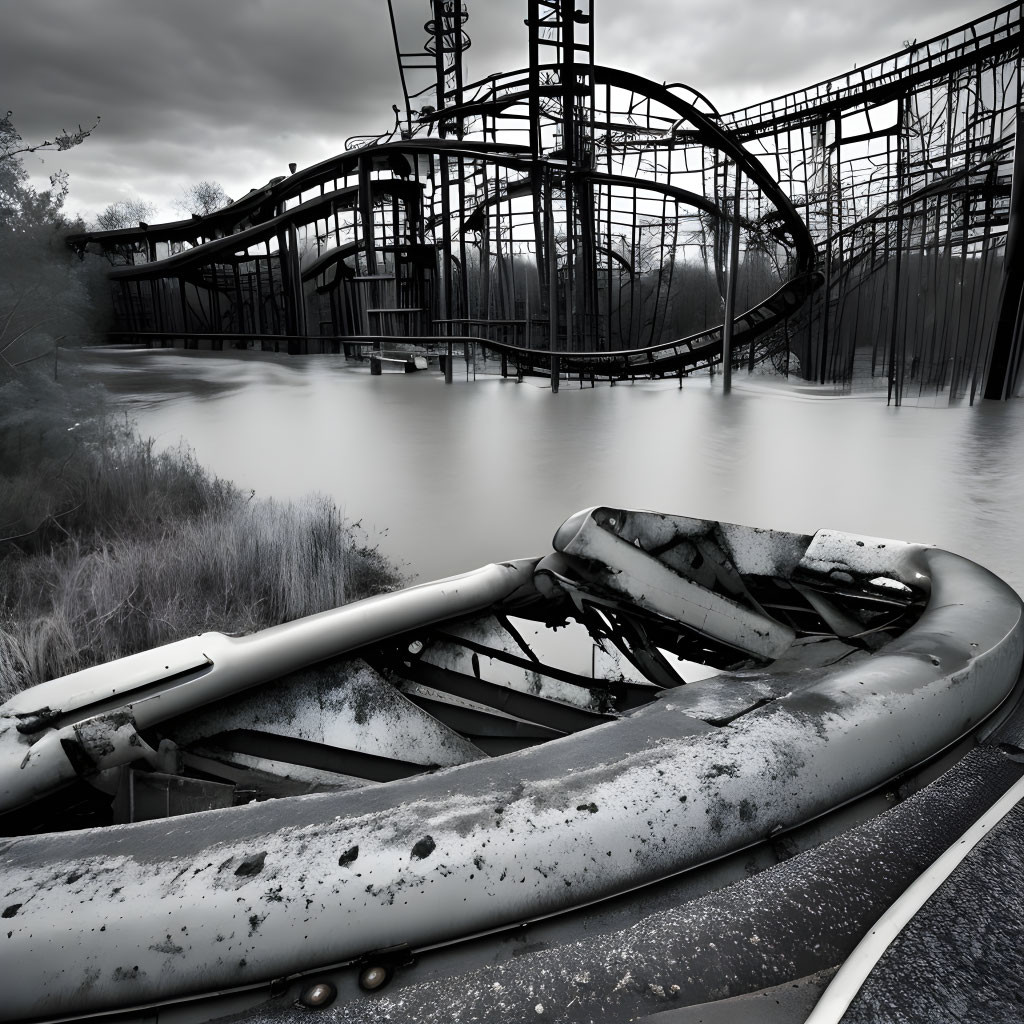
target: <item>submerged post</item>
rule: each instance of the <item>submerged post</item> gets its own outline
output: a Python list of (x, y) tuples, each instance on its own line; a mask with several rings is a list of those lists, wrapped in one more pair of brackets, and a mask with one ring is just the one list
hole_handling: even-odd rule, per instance
[(722, 341), (723, 392), (728, 393), (731, 389), (732, 354), (733, 338), (733, 322), (735, 314), (736, 281), (739, 261), (739, 224), (741, 169), (737, 161), (736, 166), (736, 184), (731, 225), (730, 246), (730, 258), (726, 291)]
[(995, 326), (991, 360), (984, 393), (986, 399), (1005, 400), (1013, 395), (1024, 356), (1024, 246), (1021, 239), (1024, 234), (1024, 147), (1021, 143), (1021, 133), (1024, 128), (1024, 114), (1018, 110), (1007, 230), (1005, 243), (998, 312)]

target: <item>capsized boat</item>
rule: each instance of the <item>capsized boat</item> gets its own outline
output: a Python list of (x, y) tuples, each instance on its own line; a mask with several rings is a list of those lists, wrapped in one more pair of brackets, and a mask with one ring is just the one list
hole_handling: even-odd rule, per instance
[[(0, 711), (0, 868), (5, 1020), (63, 1020), (129, 1013), (148, 1019), (196, 1020), (296, 1004), (307, 1010), (378, 998), (440, 948), (470, 950), (529, 923), (592, 912), (686, 878), (686, 900), (750, 873), (749, 850), (780, 849), (791, 836), (810, 846), (851, 823), (850, 807), (877, 814), (872, 796), (968, 749), (1015, 705), (1024, 645), (1021, 601), (999, 578), (960, 556), (933, 547), (822, 530), (812, 536), (601, 506), (580, 512), (557, 529), (551, 555), (503, 563), (370, 599), (240, 638), (209, 633), (45, 683), (16, 695)], [(710, 975), (690, 982), (692, 1004), (734, 990)]]

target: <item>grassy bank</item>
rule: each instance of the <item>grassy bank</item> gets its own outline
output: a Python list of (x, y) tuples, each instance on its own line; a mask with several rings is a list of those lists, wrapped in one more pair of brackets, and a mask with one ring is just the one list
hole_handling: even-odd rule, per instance
[(205, 471), (187, 449), (158, 452), (151, 441), (140, 438), (129, 422), (101, 414), (85, 416), (55, 386), (16, 382), (0, 387), (0, 408), (20, 410), (17, 417), (0, 416), (0, 702), (25, 686), (207, 630), (249, 632), (393, 588), (402, 582), (399, 572), (329, 498), (315, 497), (298, 504), (282, 504), (248, 495)]

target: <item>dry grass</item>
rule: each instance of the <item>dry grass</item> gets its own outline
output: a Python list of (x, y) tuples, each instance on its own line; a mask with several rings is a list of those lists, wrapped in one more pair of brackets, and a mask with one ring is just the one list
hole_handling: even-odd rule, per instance
[(9, 445), (0, 469), (4, 483), (0, 502), (0, 596), (0, 702), (25, 686), (204, 631), (247, 632), (336, 606), (401, 584), (400, 574), (328, 498), (314, 497), (296, 505), (246, 498), (233, 485), (209, 476), (187, 450), (157, 452), (126, 425), (101, 418), (82, 430), (71, 451), (45, 461), (43, 477), (29, 449), (19, 458)]

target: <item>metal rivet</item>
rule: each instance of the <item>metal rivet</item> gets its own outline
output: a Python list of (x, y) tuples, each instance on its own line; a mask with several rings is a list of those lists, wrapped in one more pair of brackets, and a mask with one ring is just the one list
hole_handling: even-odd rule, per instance
[(333, 1002), (336, 996), (336, 990), (334, 985), (328, 982), (318, 982), (305, 989), (300, 997), (300, 1002), (305, 1006), (311, 1008), (322, 1008)]
[(373, 991), (379, 989), (390, 979), (391, 973), (387, 968), (378, 965), (365, 968), (361, 973), (359, 977), (359, 984), (361, 988), (367, 991)]

